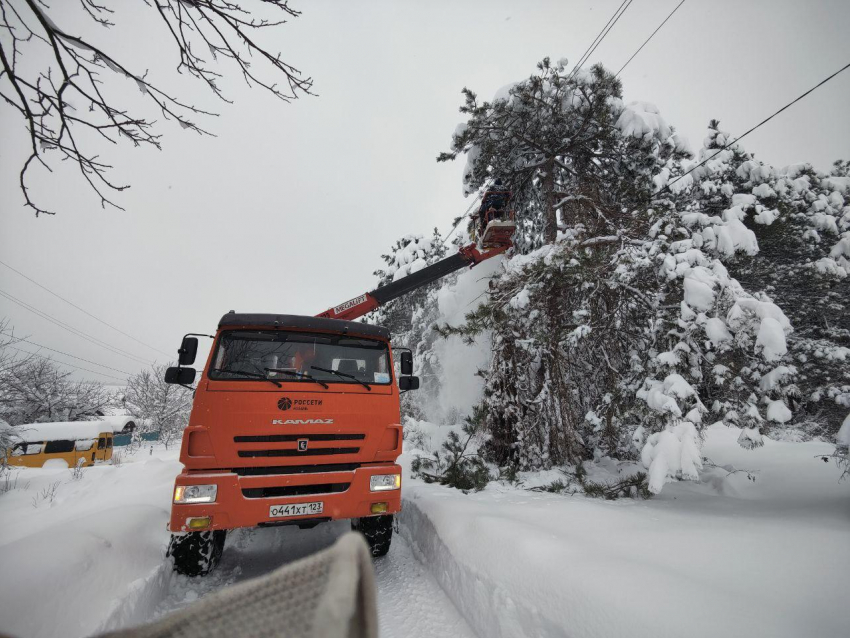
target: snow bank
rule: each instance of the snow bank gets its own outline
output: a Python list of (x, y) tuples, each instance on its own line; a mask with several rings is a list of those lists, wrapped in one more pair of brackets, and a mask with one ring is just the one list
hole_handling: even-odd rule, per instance
[[(631, 638), (745, 636), (787, 638), (846, 635), (846, 593), (850, 587), (850, 553), (849, 482), (839, 483), (840, 468), (813, 458), (832, 451), (826, 443), (782, 443), (769, 440), (755, 451), (743, 451), (736, 443), (739, 429), (711, 426), (703, 451), (718, 466), (705, 469), (703, 482), (669, 484), (662, 495), (647, 501), (624, 500), (613, 502), (524, 491), (500, 483), (470, 496), (448, 488), (406, 480), (400, 528), (478, 635), (495, 638), (569, 636), (573, 638), (623, 636)], [(753, 481), (736, 468), (749, 468), (757, 480)]]
[[(0, 581), (0, 625), (2, 632), (22, 638), (79, 637), (147, 619), (158, 602), (171, 571), (163, 555), (168, 538), (167, 523), (174, 478), (181, 469), (176, 450), (158, 450), (154, 457), (143, 452), (126, 458), (120, 466), (98, 465), (84, 469), (82, 479), (72, 480), (69, 469), (21, 469), (18, 474), (18, 488), (0, 495), (0, 551), (4, 576)], [(48, 494), (55, 484), (54, 497)]]

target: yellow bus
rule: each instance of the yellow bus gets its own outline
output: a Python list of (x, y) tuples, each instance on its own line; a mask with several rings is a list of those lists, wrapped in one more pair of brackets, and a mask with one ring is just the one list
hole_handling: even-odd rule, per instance
[(96, 461), (106, 461), (112, 459), (113, 445), (113, 433), (111, 425), (102, 421), (82, 421), (78, 422), (63, 422), (24, 424), (11, 428), (13, 445), (5, 451), (6, 461), (10, 466), (43, 467), (48, 461), (52, 465), (62, 465), (62, 461), (69, 467), (93, 465)]

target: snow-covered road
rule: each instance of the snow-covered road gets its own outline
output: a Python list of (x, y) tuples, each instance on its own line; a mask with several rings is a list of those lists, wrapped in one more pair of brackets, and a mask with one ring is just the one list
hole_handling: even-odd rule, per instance
[[(791, 443), (769, 440), (755, 451), (739, 448), (737, 429), (711, 425), (702, 452), (715, 463), (703, 471), (700, 482), (673, 483), (651, 501), (607, 501), (527, 490), (565, 476), (556, 470), (522, 476), (522, 485), (494, 482), (481, 492), (469, 494), (405, 477), (404, 507), (389, 555), (376, 561), (380, 629), (383, 637), (565, 637), (631, 636), (635, 638), (739, 636), (846, 636), (843, 605), (850, 582), (846, 565), (850, 564), (850, 486), (834, 463), (821, 462), (834, 446), (821, 442)], [(206, 578), (188, 579), (174, 574), (164, 556), (173, 479), (181, 467), (175, 450), (156, 449), (135, 454), (120, 464), (89, 467), (77, 481), (68, 469), (23, 470), (0, 500), (0, 633), (21, 638), (81, 638), (159, 618), (223, 587), (258, 576), (330, 545), (349, 528), (345, 521), (308, 530), (286, 527), (234, 531), (228, 538), (220, 565)], [(425, 432), (434, 447), (445, 438), (446, 428), (434, 425)], [(400, 462), (409, 469), (411, 451)]]
[[(229, 534), (220, 564), (208, 577), (191, 579), (173, 573), (163, 554), (169, 537), (165, 529), (174, 477), (181, 469), (176, 450), (155, 449), (126, 457), (120, 466), (103, 465), (87, 468), (81, 480), (73, 480), (69, 470), (26, 469), (17, 474), (17, 486), (0, 497), (0, 555), (5, 573), (16, 577), (0, 579), (0, 634), (24, 638), (83, 637), (156, 619), (223, 587), (261, 575), (331, 545), (349, 526), (348, 522), (327, 523), (306, 531), (293, 527), (238, 530)], [(470, 637), (475, 636), (426, 566), (419, 562), (402, 534), (395, 534), (389, 554), (376, 561), (380, 631), (384, 637)]]
[[(311, 530), (300, 530), (295, 527), (237, 530), (228, 539), (221, 562), (215, 571), (205, 578), (188, 578), (174, 575), (164, 580), (163, 600), (152, 610), (152, 619), (180, 609), (201, 597), (229, 585), (265, 574), (280, 566), (306, 556), (330, 545), (350, 527), (345, 521), (321, 525)], [(410, 546), (401, 535), (395, 535), (388, 555), (376, 561), (380, 632), (382, 638), (474, 638), (474, 634), (425, 566), (417, 560)]]

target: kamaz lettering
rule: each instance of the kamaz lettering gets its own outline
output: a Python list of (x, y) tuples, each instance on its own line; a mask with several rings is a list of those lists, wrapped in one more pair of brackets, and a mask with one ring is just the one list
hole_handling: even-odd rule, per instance
[(280, 420), (276, 419), (271, 421), (272, 425), (293, 425), (316, 424), (332, 424), (334, 423), (333, 419), (294, 419)]

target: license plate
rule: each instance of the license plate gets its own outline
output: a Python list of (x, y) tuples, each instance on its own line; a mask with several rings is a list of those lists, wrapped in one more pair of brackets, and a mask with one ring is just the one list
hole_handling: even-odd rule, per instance
[(280, 505), (270, 506), (269, 516), (272, 518), (279, 518), (320, 514), (323, 512), (323, 502), (312, 502), (308, 503)]

